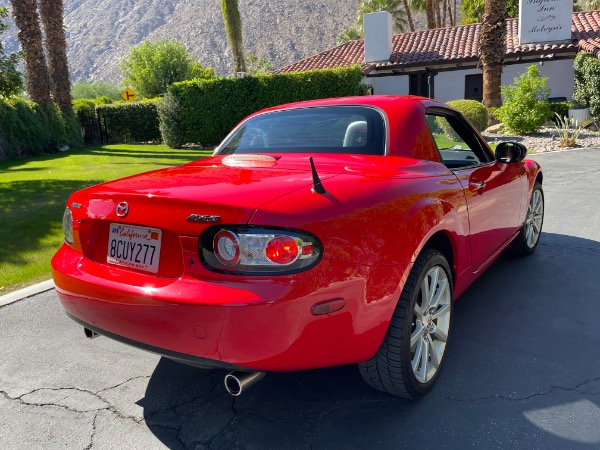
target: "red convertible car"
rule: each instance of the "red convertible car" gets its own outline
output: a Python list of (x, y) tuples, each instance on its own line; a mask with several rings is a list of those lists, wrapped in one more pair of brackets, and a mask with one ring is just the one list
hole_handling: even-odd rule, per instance
[(451, 331), (453, 302), (509, 245), (519, 254), (533, 253), (541, 235), (544, 207), (541, 169), (535, 161), (525, 160), (526, 149), (518, 143), (500, 143), (494, 154), (476, 130), (458, 112), (440, 102), (418, 97), (369, 96), (301, 102), (260, 111), (241, 122), (219, 145), (211, 158), (109, 182), (74, 193), (69, 199), (63, 221), (65, 243), (51, 261), (58, 296), (68, 315), (84, 327), (87, 337), (102, 335), (196, 366), (231, 370), (224, 383), (235, 396), (267, 371), (289, 371), (357, 363), (366, 382), (378, 390), (415, 399), (429, 392), (438, 378)]

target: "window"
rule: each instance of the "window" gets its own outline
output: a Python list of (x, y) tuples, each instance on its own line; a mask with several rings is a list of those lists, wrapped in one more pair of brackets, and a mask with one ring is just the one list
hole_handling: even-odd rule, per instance
[(457, 116), (451, 114), (435, 113), (428, 113), (426, 117), (427, 123), (439, 153), (442, 161), (448, 168), (453, 169), (482, 164), (492, 160), (491, 154), (485, 150), (473, 131)]
[(223, 155), (227, 154), (273, 152), (282, 153), (334, 153), (385, 155), (385, 127), (383, 115), (374, 108), (359, 106), (335, 106), (329, 107), (298, 108), (270, 112), (256, 116), (244, 122), (219, 148), (217, 154)]

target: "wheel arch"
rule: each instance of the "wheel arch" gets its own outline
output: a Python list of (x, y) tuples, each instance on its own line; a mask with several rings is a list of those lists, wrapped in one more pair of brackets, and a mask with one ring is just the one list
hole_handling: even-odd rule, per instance
[(452, 272), (451, 275), (454, 281), (456, 278), (456, 263), (457, 259), (455, 255), (457, 251), (456, 246), (450, 234), (445, 230), (440, 230), (435, 233), (426, 241), (421, 250), (421, 252), (426, 248), (439, 251), (445, 258)]

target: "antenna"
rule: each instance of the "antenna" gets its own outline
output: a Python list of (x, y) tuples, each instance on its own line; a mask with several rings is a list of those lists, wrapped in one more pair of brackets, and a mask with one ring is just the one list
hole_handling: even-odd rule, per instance
[(309, 159), (311, 165), (313, 182), (312, 192), (320, 194), (324, 194), (327, 192), (326, 191), (320, 179), (316, 170), (312, 156)]

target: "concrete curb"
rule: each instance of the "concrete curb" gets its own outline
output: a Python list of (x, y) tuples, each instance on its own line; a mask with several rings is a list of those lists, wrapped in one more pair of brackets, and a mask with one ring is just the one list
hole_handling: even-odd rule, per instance
[(55, 285), (54, 284), (53, 280), (49, 280), (42, 282), (5, 295), (0, 297), (0, 308), (25, 298), (53, 289)]

